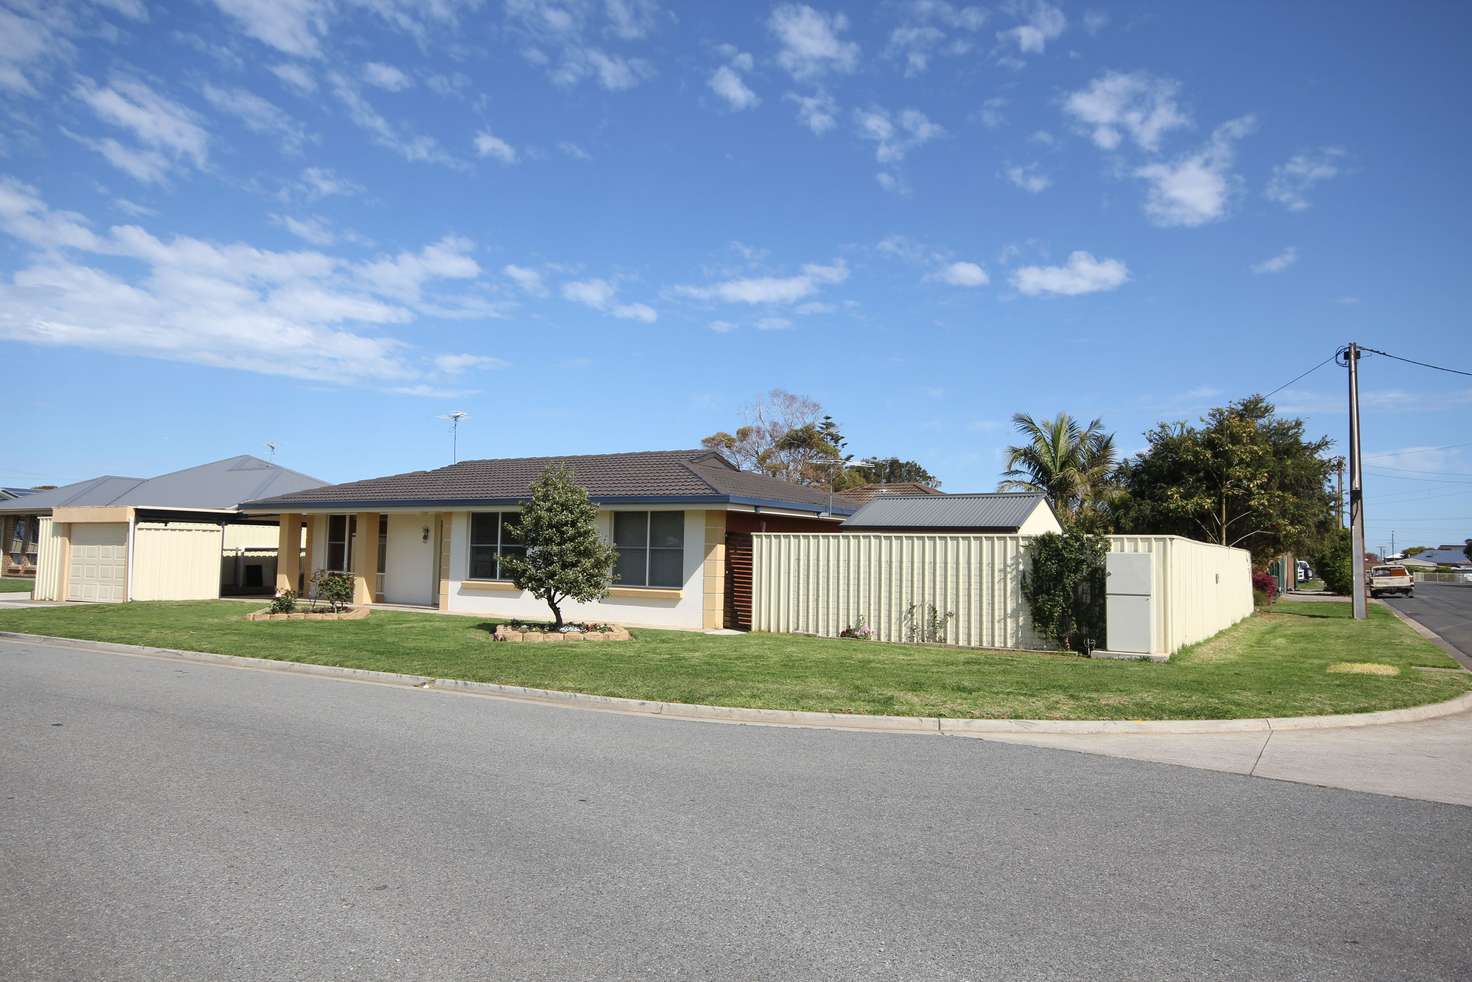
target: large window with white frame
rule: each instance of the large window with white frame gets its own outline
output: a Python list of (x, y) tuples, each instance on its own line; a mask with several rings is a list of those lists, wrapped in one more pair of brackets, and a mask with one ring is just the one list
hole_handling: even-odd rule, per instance
[(617, 554), (615, 583), (628, 586), (677, 587), (683, 586), (684, 513), (680, 511), (613, 512), (613, 539)]
[(500, 557), (507, 555), (525, 555), (525, 546), (520, 536), (511, 527), (520, 520), (520, 512), (473, 512), (471, 519), (468, 577), (473, 580), (500, 580), (508, 578), (501, 568)]

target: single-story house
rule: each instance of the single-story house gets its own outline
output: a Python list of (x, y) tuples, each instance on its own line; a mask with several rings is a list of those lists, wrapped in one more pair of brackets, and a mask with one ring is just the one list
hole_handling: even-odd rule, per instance
[[(0, 515), (33, 513), (37, 530), (35, 599), (89, 601), (214, 599), (224, 592), (240, 592), (230, 577), (241, 576), (260, 593), (274, 590), (276, 554), (280, 539), (275, 523), (241, 515), (237, 505), (244, 499), (320, 486), (320, 480), (245, 454), (147, 479), (104, 476), (9, 501), (0, 501)], [(243, 563), (240, 558), (253, 554), (256, 561)]]
[(1469, 560), (1462, 545), (1450, 544), (1444, 544), (1434, 549), (1429, 549), (1417, 554), (1414, 558), (1421, 561), (1432, 563), (1438, 566), (1450, 566), (1455, 567), (1472, 566), (1472, 560)]
[[(565, 607), (566, 618), (647, 626), (704, 629), (750, 627), (751, 533), (763, 531), (835, 532), (855, 507), (824, 490), (739, 470), (718, 453), (703, 449), (464, 461), (445, 467), (262, 497), (241, 506), (246, 514), (279, 519), (283, 541), (294, 540), (305, 525), (307, 569), (342, 571), (354, 579), (355, 602), (428, 606), (447, 611), (540, 620), (550, 617), (546, 603), (517, 588), (502, 575), (498, 557), (525, 548), (510, 530), (536, 479), (551, 465), (566, 465), (597, 507), (599, 533), (618, 550), (615, 582), (603, 600)], [(284, 549), (277, 584), (290, 585), (299, 577)]]
[(1421, 558), (1422, 553), (1418, 555), (1404, 558), (1396, 561), (1413, 572), (1434, 570), (1438, 567), (1436, 563)]
[(1028, 492), (993, 492), (952, 494), (888, 495), (876, 497), (864, 504), (850, 517), (843, 522), (842, 531), (900, 533), (928, 532), (948, 534), (1009, 534), (1032, 535), (1063, 531), (1055, 513), (1043, 494)]
[[(32, 578), (35, 572), (37, 514), (31, 510), (0, 515), (0, 561), (0, 577)], [(28, 498), (42, 489), (15, 487), (0, 487), (0, 503), (6, 503)]]

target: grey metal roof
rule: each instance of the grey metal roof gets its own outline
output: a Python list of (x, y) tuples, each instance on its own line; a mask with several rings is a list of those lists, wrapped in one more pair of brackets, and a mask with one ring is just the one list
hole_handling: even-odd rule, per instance
[(249, 455), (242, 455), (162, 475), (149, 479), (102, 477), (9, 502), (0, 502), (0, 512), (48, 512), (58, 507), (117, 506), (174, 509), (231, 510), (244, 501), (268, 495), (284, 494), (321, 486), (326, 482)]
[(890, 496), (876, 498), (866, 503), (843, 524), (844, 529), (976, 529), (1017, 530), (1038, 507), (1049, 507), (1042, 493), (993, 493)]
[(1462, 548), (1456, 547), (1443, 546), (1443, 547), (1424, 551), (1413, 557), (1418, 560), (1443, 565), (1464, 565), (1470, 563)]

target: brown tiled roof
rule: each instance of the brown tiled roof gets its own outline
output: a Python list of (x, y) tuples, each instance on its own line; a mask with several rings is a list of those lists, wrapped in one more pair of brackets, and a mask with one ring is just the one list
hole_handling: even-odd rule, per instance
[[(528, 499), (532, 482), (551, 464), (571, 466), (576, 482), (587, 490), (591, 499), (599, 503), (690, 502), (759, 504), (815, 512), (829, 510), (829, 492), (739, 470), (714, 451), (698, 449), (571, 456), (471, 460), (440, 468), (334, 485), (249, 502), (244, 506), (254, 510), (288, 510), (292, 508), (333, 508), (471, 505), (512, 503)], [(839, 514), (851, 514), (854, 505), (835, 496), (832, 509)]]
[(856, 502), (866, 502), (878, 497), (898, 495), (910, 496), (919, 495), (941, 495), (945, 493), (936, 488), (917, 482), (896, 482), (894, 483), (872, 483), (845, 490), (841, 493), (843, 497)]

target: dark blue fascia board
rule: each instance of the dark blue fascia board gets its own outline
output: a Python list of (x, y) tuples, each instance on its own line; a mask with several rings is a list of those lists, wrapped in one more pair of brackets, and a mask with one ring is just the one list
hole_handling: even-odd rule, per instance
[[(477, 498), (473, 499), (397, 499), (366, 501), (326, 500), (322, 501), (300, 500), (276, 503), (266, 500), (241, 504), (241, 510), (253, 512), (277, 512), (298, 509), (331, 509), (342, 512), (371, 511), (380, 508), (414, 507), (429, 510), (500, 507), (524, 504), (526, 498)], [(828, 509), (814, 504), (735, 496), (607, 496), (589, 497), (594, 504), (689, 504), (694, 505), (735, 504), (820, 514)], [(831, 514), (851, 516), (857, 509), (835, 502)]]

